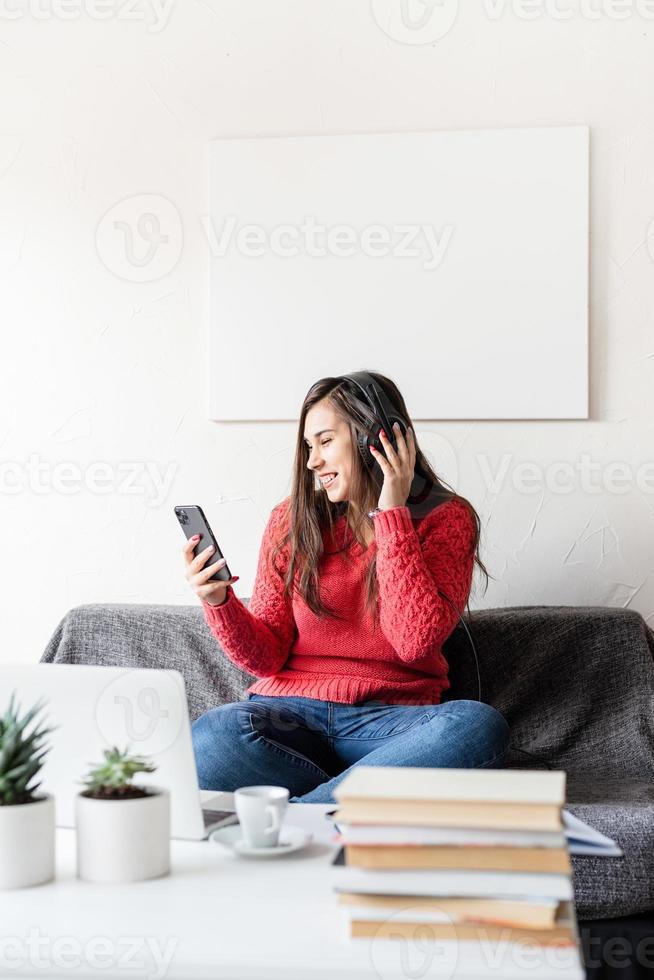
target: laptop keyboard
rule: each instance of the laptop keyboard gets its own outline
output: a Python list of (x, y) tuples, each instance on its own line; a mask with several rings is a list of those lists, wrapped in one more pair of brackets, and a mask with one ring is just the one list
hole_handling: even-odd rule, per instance
[[(238, 821), (235, 813), (230, 811), (204, 809), (202, 810), (205, 829), (206, 828), (224, 819), (224, 826), (228, 823), (237, 823)], [(234, 818), (227, 822), (228, 817)]]

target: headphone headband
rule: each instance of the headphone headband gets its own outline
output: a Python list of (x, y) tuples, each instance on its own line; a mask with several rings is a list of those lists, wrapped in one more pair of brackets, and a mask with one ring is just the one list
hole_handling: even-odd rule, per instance
[[(397, 446), (392, 422), (398, 421), (404, 436), (406, 436), (407, 422), (381, 386), (368, 372), (360, 371), (338, 377), (340, 381), (350, 381), (358, 390), (360, 399), (368, 406), (376, 420), (371, 435), (357, 429), (357, 442), (364, 464), (372, 474), (379, 478), (380, 472), (378, 465), (370, 449), (371, 444), (385, 456), (384, 449), (378, 434), (383, 429), (396, 450)], [(413, 518), (423, 518), (443, 501), (444, 493), (434, 483), (432, 478), (424, 472), (423, 468), (417, 463), (407, 503)]]
[[(341, 380), (347, 380), (357, 387), (362, 396), (361, 400), (365, 402), (378, 422), (377, 431), (373, 432), (373, 444), (383, 453), (383, 448), (378, 438), (380, 430), (383, 429), (396, 449), (393, 422), (397, 421), (405, 433), (407, 427), (403, 419), (383, 389), (368, 372), (361, 371), (341, 376)], [(374, 462), (374, 458), (369, 452), (364, 455), (364, 460)], [(368, 445), (366, 440), (366, 450)]]

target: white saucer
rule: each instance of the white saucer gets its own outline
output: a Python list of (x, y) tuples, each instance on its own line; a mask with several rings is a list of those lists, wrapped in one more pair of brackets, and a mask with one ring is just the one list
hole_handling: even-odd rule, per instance
[(290, 825), (283, 825), (281, 831), (278, 845), (274, 847), (250, 847), (243, 842), (241, 826), (237, 824), (219, 828), (210, 833), (209, 841), (227, 846), (234, 853), (240, 856), (263, 858), (271, 858), (294, 852), (306, 846), (312, 839), (313, 835), (301, 828)]

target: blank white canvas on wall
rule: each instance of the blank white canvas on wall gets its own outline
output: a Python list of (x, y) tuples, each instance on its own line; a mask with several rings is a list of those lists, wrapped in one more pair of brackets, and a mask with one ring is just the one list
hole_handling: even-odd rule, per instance
[(217, 140), (210, 146), (210, 213), (205, 223), (211, 255), (210, 300), (210, 417), (217, 420), (295, 420), (308, 387), (320, 377), (368, 368), (390, 375), (401, 388), (413, 419), (568, 419), (588, 418), (588, 128), (577, 127)]

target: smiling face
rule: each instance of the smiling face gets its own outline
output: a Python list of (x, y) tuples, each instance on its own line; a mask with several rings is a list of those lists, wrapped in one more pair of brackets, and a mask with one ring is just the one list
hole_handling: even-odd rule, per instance
[(312, 407), (305, 416), (304, 438), (309, 454), (307, 465), (309, 469), (320, 478), (331, 473), (337, 473), (335, 478), (327, 482), (320, 480), (329, 499), (333, 503), (347, 500), (352, 471), (352, 441), (348, 425), (335, 411), (327, 400), (323, 399)]

